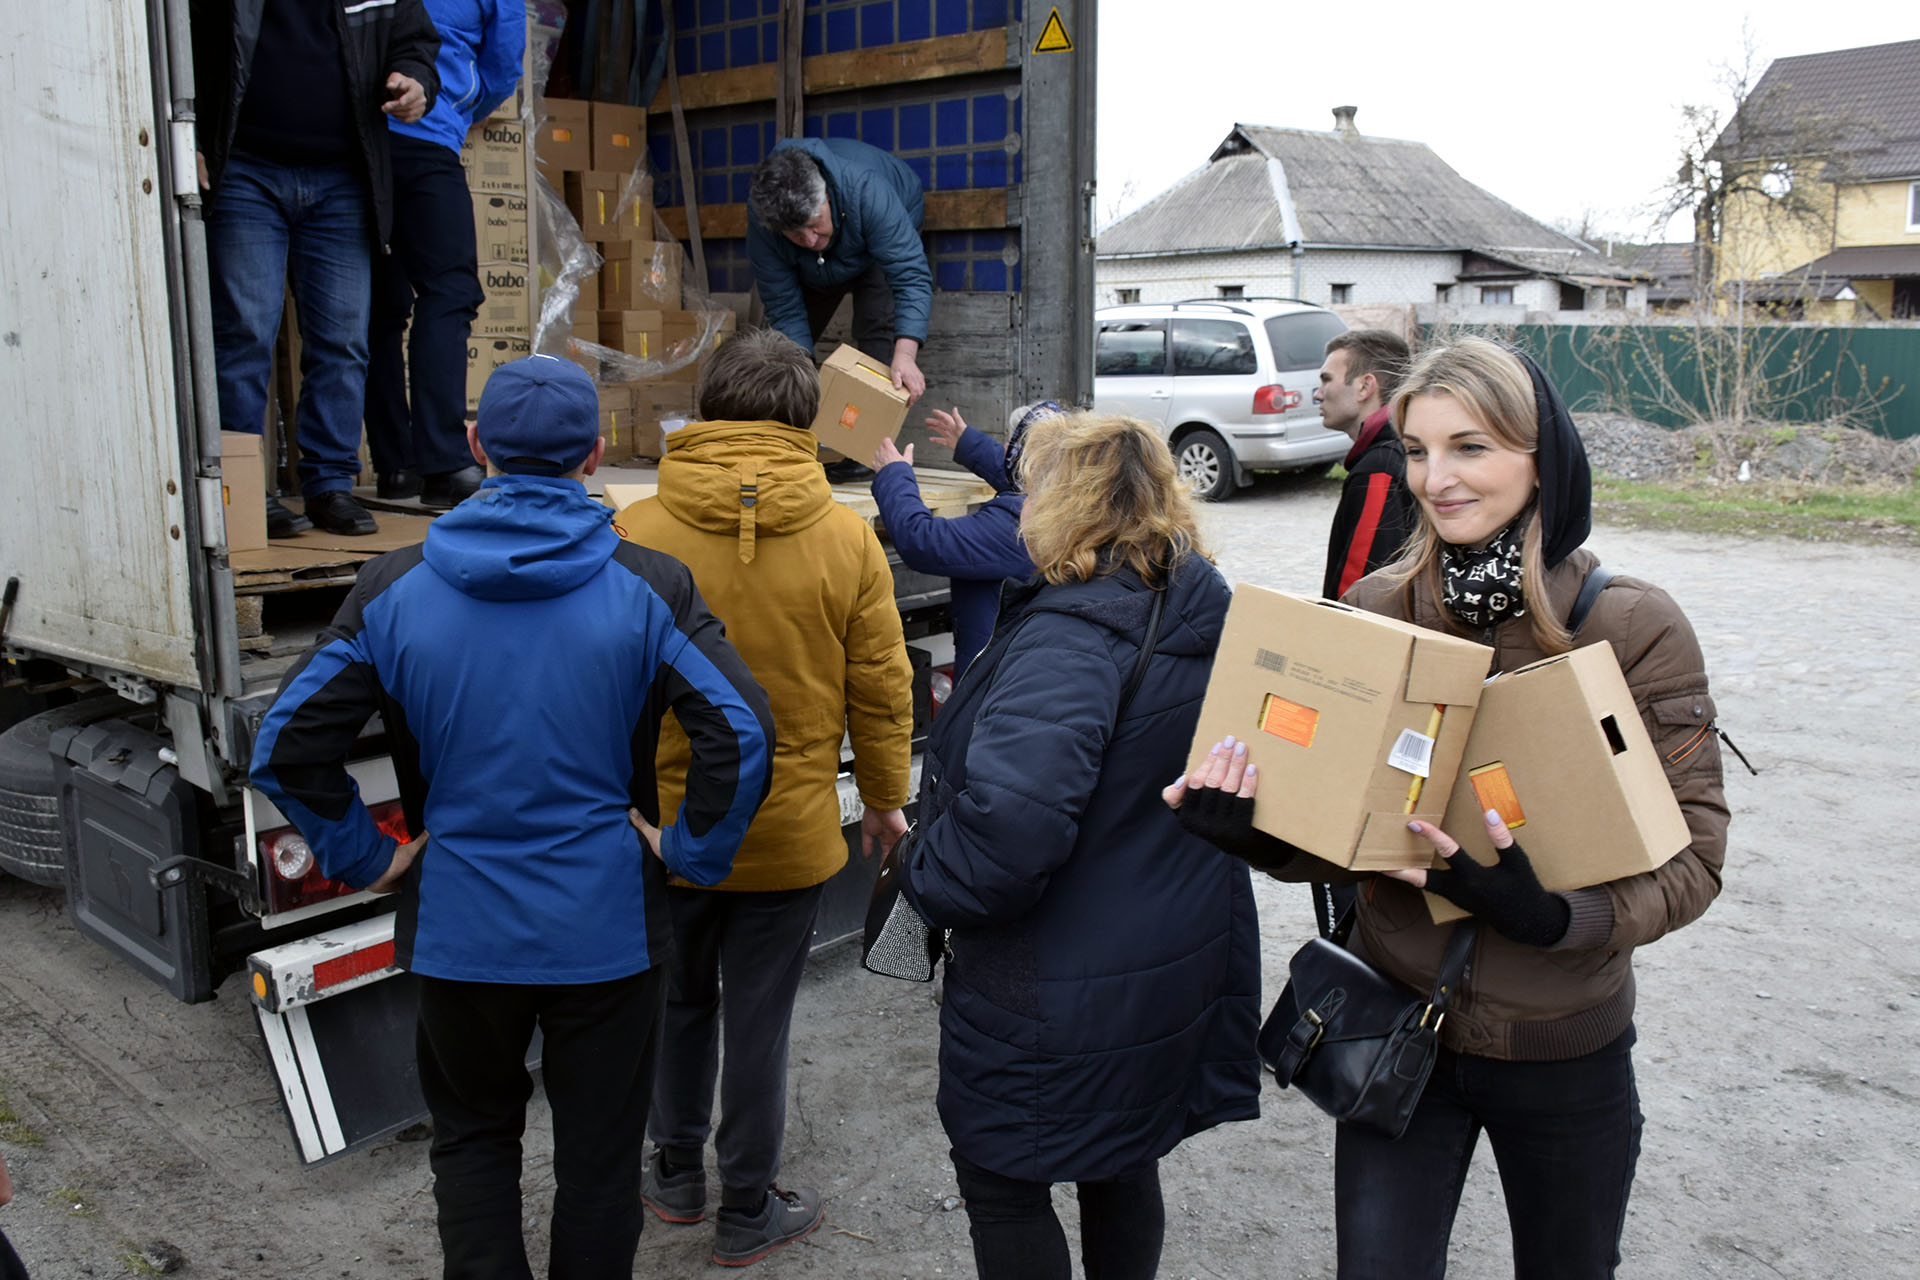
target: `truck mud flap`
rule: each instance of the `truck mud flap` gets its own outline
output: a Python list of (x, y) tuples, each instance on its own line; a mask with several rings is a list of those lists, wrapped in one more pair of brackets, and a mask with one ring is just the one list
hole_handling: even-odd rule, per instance
[[(420, 1087), (416, 1053), (418, 979), (394, 966), (393, 917), (386, 914), (255, 953), (248, 958), (249, 995), (302, 1163), (313, 1166), (372, 1145), (428, 1117)], [(526, 1060), (530, 1071), (538, 1067), (542, 1039), (536, 1029)]]

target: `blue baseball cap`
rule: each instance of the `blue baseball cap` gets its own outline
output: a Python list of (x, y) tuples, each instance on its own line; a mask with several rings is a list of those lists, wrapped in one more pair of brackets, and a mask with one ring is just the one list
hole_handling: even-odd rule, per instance
[(493, 466), (508, 474), (563, 475), (583, 465), (599, 437), (599, 402), (594, 380), (577, 363), (551, 356), (535, 355), (499, 366), (488, 379), (479, 402), (476, 419), (478, 439)]

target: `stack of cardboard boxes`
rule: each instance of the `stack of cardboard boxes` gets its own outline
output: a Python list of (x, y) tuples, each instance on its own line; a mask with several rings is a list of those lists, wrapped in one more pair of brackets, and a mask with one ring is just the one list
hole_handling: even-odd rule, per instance
[[(633, 359), (599, 360), (592, 351), (575, 355), (600, 382), (602, 431), (610, 461), (659, 457), (664, 444), (662, 425), (694, 416), (693, 389), (703, 345), (716, 345), (735, 327), (733, 313), (686, 310), (682, 276), (683, 253), (678, 243), (656, 239), (654, 211), (644, 158), (646, 120), (644, 108), (594, 102), (547, 99), (547, 121), (535, 143), (539, 171), (563, 195), (582, 234), (604, 261), (596, 278), (583, 281), (572, 314), (572, 337)], [(650, 378), (635, 378), (634, 361), (679, 366)]]
[(485, 297), (469, 337), (466, 412), (475, 413), (481, 392), (494, 368), (530, 354), (534, 321), (538, 314), (536, 277), (530, 266), (533, 260), (532, 223), (529, 217), (528, 158), (524, 125), (519, 113), (526, 88), (524, 75), (521, 89), (471, 130), (461, 153), (473, 206), (479, 273)]

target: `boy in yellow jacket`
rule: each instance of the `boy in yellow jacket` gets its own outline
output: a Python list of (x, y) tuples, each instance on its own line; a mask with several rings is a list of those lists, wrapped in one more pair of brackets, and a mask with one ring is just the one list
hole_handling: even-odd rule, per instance
[[(904, 834), (912, 732), (911, 671), (885, 553), (865, 520), (836, 503), (818, 463), (811, 429), (819, 394), (817, 375), (807, 354), (775, 330), (737, 336), (711, 356), (697, 394), (701, 420), (676, 432), (660, 468), (658, 495), (622, 510), (615, 523), (622, 536), (680, 559), (771, 702), (777, 740), (770, 793), (747, 832), (728, 878), (709, 889), (674, 881), (666, 894), (674, 937), (663, 1042), (649, 1126), (656, 1150), (646, 1163), (642, 1198), (665, 1222), (698, 1223), (706, 1214), (705, 1144), (712, 1131), (722, 1186), (713, 1260), (743, 1266), (814, 1230), (824, 1214), (817, 1191), (776, 1186), (785, 1122), (786, 1073), (791, 1016), (823, 885), (847, 860), (836, 784), (843, 736), (851, 737), (855, 778), (863, 803), (862, 850), (887, 849)], [(663, 725), (658, 757), (662, 780), (684, 778), (689, 743), (670, 720)], [(676, 781), (662, 783), (661, 803), (677, 805)], [(711, 1124), (716, 1074), (721, 1093), (718, 1131)], [(727, 989), (724, 1027), (718, 994), (722, 978)], [(715, 1068), (723, 1036), (725, 1071)]]

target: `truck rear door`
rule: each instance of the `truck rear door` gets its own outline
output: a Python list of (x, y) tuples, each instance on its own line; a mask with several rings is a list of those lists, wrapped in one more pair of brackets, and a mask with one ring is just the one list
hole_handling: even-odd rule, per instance
[(7, 161), (0, 202), (0, 410), (6, 417), (6, 462), (0, 469), (0, 577), (20, 579), (7, 644), (185, 689), (204, 689), (211, 658), (197, 648), (195, 573), (204, 573), (197, 487), (188, 468), (176, 323), (178, 229), (167, 123), (158, 113), (156, 83), (165, 84), (165, 40), (149, 30), (150, 6), (110, 0), (73, 0), (59, 5), (8, 4), (0, 29), (0, 153)]

